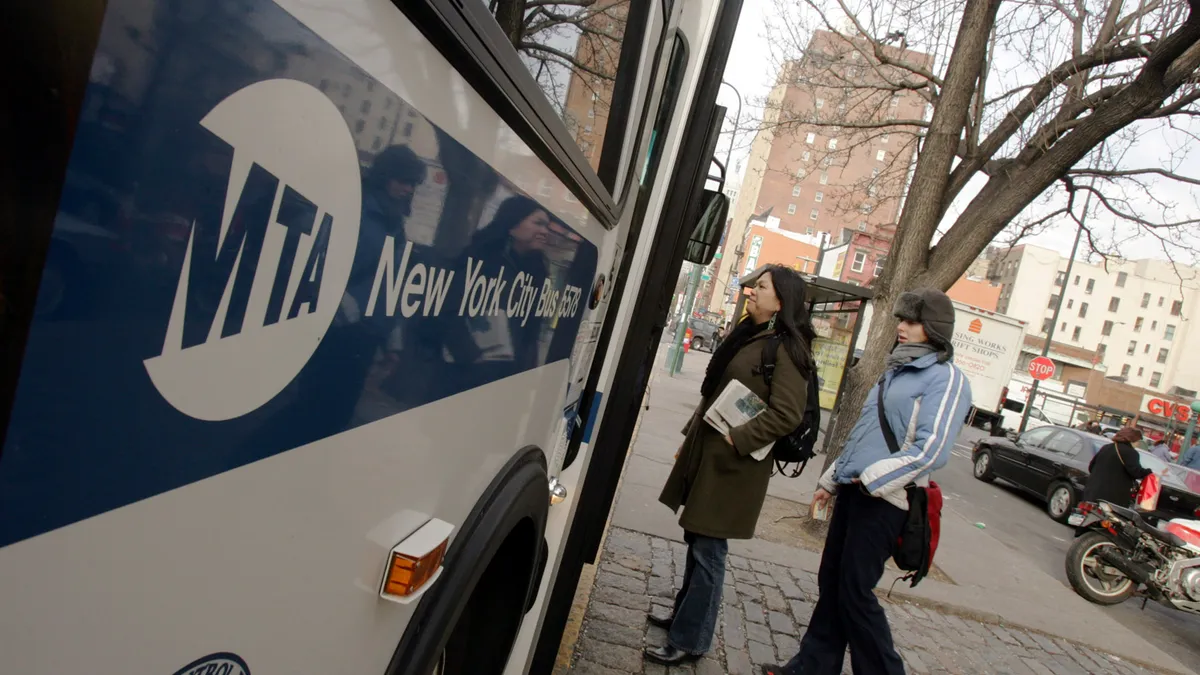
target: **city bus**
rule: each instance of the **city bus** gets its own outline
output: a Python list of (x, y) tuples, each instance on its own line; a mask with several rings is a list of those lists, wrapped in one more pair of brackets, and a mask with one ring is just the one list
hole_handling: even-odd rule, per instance
[(4, 12), (11, 81), (3, 108), (0, 243), (0, 643), (5, 672), (196, 675), (550, 673), (583, 567), (595, 560), (681, 266), (711, 262), (725, 224), (724, 167), (712, 156), (725, 112), (715, 101), (741, 7), (740, 0), (606, 0), (554, 3), (519, 0), (87, 0), (12, 4)]

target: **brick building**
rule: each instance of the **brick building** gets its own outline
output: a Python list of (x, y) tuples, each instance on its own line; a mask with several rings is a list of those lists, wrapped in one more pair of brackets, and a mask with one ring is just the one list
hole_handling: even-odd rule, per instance
[[(887, 255), (880, 229), (896, 223), (916, 146), (910, 127), (888, 127), (887, 121), (922, 120), (926, 115), (926, 101), (917, 93), (894, 84), (903, 80), (903, 70), (880, 64), (866, 40), (816, 30), (803, 56), (784, 65), (765, 106), (763, 126), (753, 141), (728, 239), (740, 242), (751, 218), (768, 210), (780, 219), (780, 229), (811, 236), (825, 235), (833, 244), (859, 242), (870, 260)], [(717, 284), (727, 284), (744, 265), (745, 250), (739, 254), (724, 256), (716, 272)], [(903, 47), (886, 46), (886, 56), (929, 68), (932, 57)], [(875, 272), (874, 263), (863, 262), (863, 271), (845, 273), (847, 277), (866, 284)], [(855, 239), (855, 232), (873, 237), (869, 240)], [(857, 267), (852, 256), (845, 269)], [(713, 298), (713, 308), (719, 308), (719, 298)]]

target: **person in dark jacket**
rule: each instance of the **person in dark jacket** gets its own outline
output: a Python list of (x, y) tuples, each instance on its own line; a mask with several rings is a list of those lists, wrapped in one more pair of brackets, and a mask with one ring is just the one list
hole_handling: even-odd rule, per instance
[[(806, 284), (797, 272), (774, 264), (756, 279), (746, 304), (747, 314), (714, 352), (701, 387), (702, 400), (684, 430), (685, 438), (659, 500), (674, 511), (683, 507), (680, 519), (688, 549), (684, 578), (670, 615), (649, 615), (650, 622), (668, 629), (667, 645), (645, 649), (647, 660), (671, 666), (695, 659), (710, 649), (722, 596), (728, 539), (753, 539), (774, 463), (770, 451), (759, 460), (751, 455), (797, 428), (805, 411), (808, 378), (815, 376), (810, 344), (814, 333), (804, 301)], [(724, 436), (702, 418), (710, 405), (735, 378), (768, 404), (768, 409)], [(761, 371), (763, 349), (769, 338), (780, 339), (775, 369), (769, 389)]]
[(1120, 430), (1112, 437), (1113, 442), (1102, 447), (1091, 460), (1089, 467), (1089, 475), (1081, 501), (1093, 502), (1102, 500), (1124, 507), (1131, 506), (1134, 482), (1152, 473), (1151, 469), (1142, 466), (1139, 459), (1139, 452), (1131, 445), (1141, 440), (1142, 434), (1137, 428), (1126, 428)]

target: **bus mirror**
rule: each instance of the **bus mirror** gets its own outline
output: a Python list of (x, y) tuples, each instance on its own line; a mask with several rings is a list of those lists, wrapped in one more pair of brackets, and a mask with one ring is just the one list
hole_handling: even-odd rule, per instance
[(706, 189), (703, 194), (701, 204), (701, 215), (688, 241), (685, 258), (689, 262), (706, 265), (712, 261), (723, 234), (729, 206), (729, 199), (722, 192)]

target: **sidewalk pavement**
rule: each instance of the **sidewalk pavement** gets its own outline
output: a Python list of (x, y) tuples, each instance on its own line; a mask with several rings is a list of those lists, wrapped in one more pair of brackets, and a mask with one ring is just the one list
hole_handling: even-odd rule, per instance
[[(891, 617), (895, 640), (911, 673), (1092, 673), (1193, 672), (1113, 619), (1049, 575), (1035, 569), (1018, 554), (949, 511), (944, 513), (937, 564), (954, 583), (925, 579), (915, 589), (900, 581), (884, 606)], [(667, 605), (681, 579), (684, 547), (676, 516), (656, 501), (682, 437), (680, 430), (696, 406), (707, 355), (690, 353), (679, 376), (669, 377), (660, 369), (665, 349), (660, 351), (648, 399), (626, 466), (601, 560), (588, 599), (570, 673), (666, 673), (665, 669), (641, 661), (642, 645), (663, 643), (663, 631), (645, 625), (644, 614), (654, 602)], [(723, 610), (714, 649), (691, 669), (672, 668), (671, 672), (750, 674), (758, 664), (785, 661), (795, 652), (815, 602), (819, 553), (759, 539), (731, 541)], [(808, 505), (824, 457), (818, 456), (799, 478), (773, 477), (768, 495)], [(884, 595), (896, 576), (889, 573), (876, 591)]]

